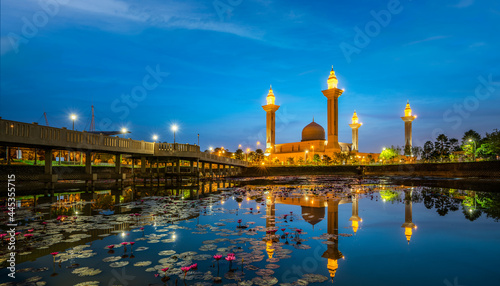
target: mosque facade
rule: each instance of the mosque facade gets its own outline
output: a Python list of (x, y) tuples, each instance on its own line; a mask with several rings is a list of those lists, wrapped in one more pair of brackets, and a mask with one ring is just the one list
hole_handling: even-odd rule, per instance
[[(323, 95), (327, 98), (327, 127), (326, 131), (322, 126), (313, 120), (308, 125), (303, 128), (300, 142), (285, 143), (279, 144), (275, 144), (275, 123), (276, 113), (280, 106), (275, 104), (275, 96), (272, 87), (270, 89), (266, 98), (267, 104), (262, 107), (266, 113), (266, 149), (265, 153), (273, 162), (277, 160), (283, 164), (291, 158), (296, 162), (302, 160), (305, 162), (312, 161), (316, 154), (322, 159), (326, 156), (333, 158), (340, 153), (347, 153), (357, 157), (357, 161), (365, 162), (369, 162), (369, 160), (378, 161), (380, 153), (359, 153), (358, 134), (359, 128), (362, 126), (355, 110), (351, 122), (347, 124), (352, 128), (352, 143), (339, 142), (338, 129), (339, 124), (338, 115), (338, 100), (345, 90), (338, 88), (338, 80), (332, 67), (327, 82), (327, 89), (322, 91)], [(408, 102), (405, 111), (405, 117), (401, 117), (405, 122), (405, 146), (411, 147), (412, 135), (411, 122), (417, 117), (411, 115), (411, 110)]]

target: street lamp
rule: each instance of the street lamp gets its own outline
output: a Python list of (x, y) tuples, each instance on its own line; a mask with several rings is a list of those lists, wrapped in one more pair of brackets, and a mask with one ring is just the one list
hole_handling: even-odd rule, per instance
[(175, 133), (178, 129), (178, 126), (175, 124), (171, 126), (171, 130), (173, 131), (174, 139), (174, 144), (176, 143), (175, 134)]
[(158, 136), (157, 135), (153, 135), (152, 139), (153, 139), (156, 144), (157, 139), (158, 141)]
[(125, 138), (125, 134), (127, 133), (127, 129), (126, 128), (122, 128), (121, 131), (122, 134), (123, 132), (123, 138)]
[(307, 150), (305, 150), (305, 156), (304, 161), (307, 162), (307, 155), (309, 151)]
[(70, 118), (71, 118), (73, 125), (72, 129), (74, 132), (75, 119), (76, 121), (77, 117), (75, 114), (71, 114)]
[(257, 148), (260, 144), (260, 141), (258, 141), (256, 142)]

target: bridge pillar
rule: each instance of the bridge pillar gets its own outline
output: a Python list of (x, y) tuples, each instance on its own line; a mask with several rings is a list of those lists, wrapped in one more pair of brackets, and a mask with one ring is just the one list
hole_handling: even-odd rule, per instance
[(46, 149), (44, 150), (45, 154), (45, 174), (52, 175), (53, 172), (52, 167), (52, 149)]
[(214, 174), (213, 171), (213, 164), (211, 163), (209, 163), (209, 171), (211, 179), (213, 179)]
[(141, 163), (141, 173), (146, 173), (146, 157), (141, 157), (140, 161)]
[(36, 147), (34, 150), (34, 165), (37, 165), (37, 151), (38, 151)]
[(85, 173), (88, 174), (92, 174), (92, 152), (90, 151), (86, 151), (85, 154)]
[(197, 162), (197, 163), (196, 167), (197, 165), (196, 174), (197, 174), (196, 178), (198, 187), (199, 187), (200, 179), (200, 162), (198, 157)]
[(10, 165), (10, 151), (9, 146), (6, 146), (6, 156), (7, 164)]
[(119, 175), (117, 179), (116, 180), (116, 185), (121, 188), (123, 183), (124, 175), (123, 173), (122, 175), (122, 167), (121, 169), (122, 154), (118, 153), (116, 153), (115, 156), (115, 174)]
[(121, 174), (121, 167), (122, 155), (118, 153), (116, 154), (115, 155), (115, 173), (117, 174)]

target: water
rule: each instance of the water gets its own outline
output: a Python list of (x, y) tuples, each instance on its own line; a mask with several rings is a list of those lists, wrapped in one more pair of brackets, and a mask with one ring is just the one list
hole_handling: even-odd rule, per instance
[[(190, 201), (179, 199), (166, 203), (162, 197), (145, 197), (113, 207), (106, 195), (102, 195), (92, 204), (84, 203), (79, 196), (66, 197), (67, 203), (39, 204), (36, 213), (27, 206), (16, 215), (27, 223), (17, 229), (22, 232), (16, 245), (24, 255), (17, 254), (16, 279), (10, 279), (6, 267), (0, 270), (1, 282), (38, 281), (39, 285), (111, 285), (174, 285), (176, 279), (182, 285), (213, 285), (215, 277), (221, 277), (223, 285), (272, 285), (423, 285), (498, 285), (500, 281), (497, 265), (500, 254), (500, 194), (471, 191), (413, 186), (381, 185), (382, 180), (329, 177), (310, 177), (299, 180), (295, 178), (275, 178), (272, 185), (246, 186), (212, 195), (202, 200)], [(180, 268), (198, 263), (197, 270), (188, 270), (186, 278)], [(235, 260), (231, 264), (224, 258), (230, 253), (235, 253)], [(33, 238), (25, 240), (23, 235), (33, 228)], [(57, 215), (68, 214), (63, 222), (57, 220)], [(214, 254), (220, 254), (224, 257), (216, 264)], [(135, 242), (131, 250), (129, 244), (124, 247), (121, 242)], [(240, 218), (245, 228), (238, 228)], [(265, 231), (276, 229), (275, 235)], [(114, 245), (113, 251), (109, 251), (108, 245)], [(47, 222), (47, 227), (42, 226), (41, 221)], [(54, 258), (50, 252), (59, 252)], [(2, 252), (7, 252), (5, 242)]]

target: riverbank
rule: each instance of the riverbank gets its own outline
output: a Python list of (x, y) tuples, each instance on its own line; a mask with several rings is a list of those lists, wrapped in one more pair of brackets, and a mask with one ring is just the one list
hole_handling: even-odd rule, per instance
[(394, 176), (417, 177), (465, 178), (500, 178), (500, 161), (487, 161), (483, 162), (445, 163), (406, 164), (394, 165), (368, 165), (364, 166), (352, 165), (328, 166), (291, 166), (261, 167), (250, 167), (245, 169), (238, 177), (286, 176), (321, 175), (356, 175), (379, 176)]

